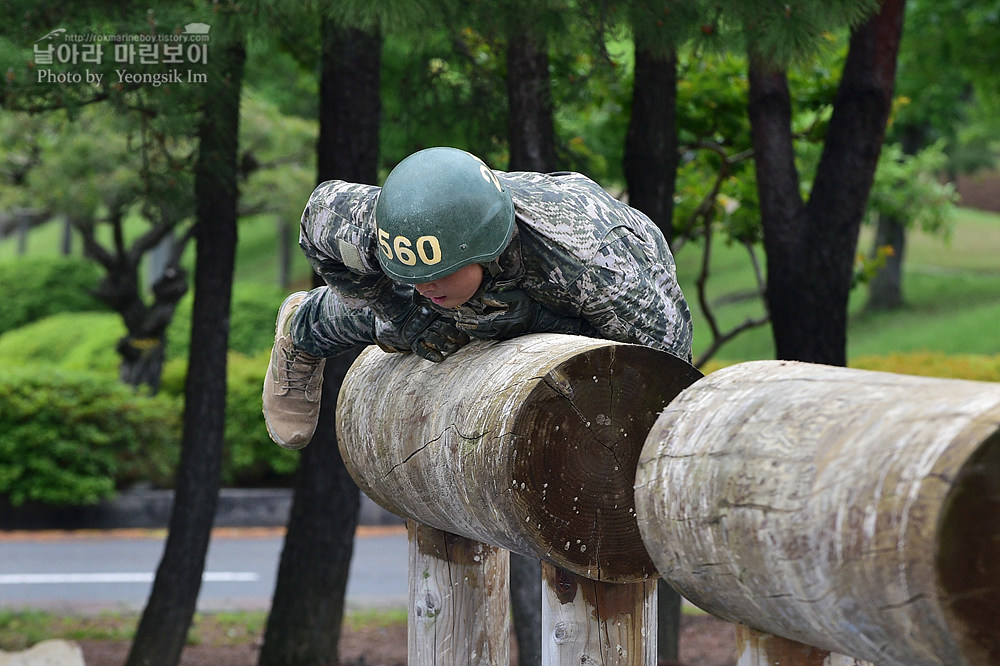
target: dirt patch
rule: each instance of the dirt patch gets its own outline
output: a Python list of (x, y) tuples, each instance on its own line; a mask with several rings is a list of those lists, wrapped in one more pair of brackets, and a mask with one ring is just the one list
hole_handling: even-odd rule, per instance
[[(680, 663), (684, 666), (732, 666), (736, 665), (735, 636), (732, 624), (709, 616), (685, 616), (682, 620)], [(373, 627), (346, 630), (341, 640), (340, 653), (342, 666), (406, 666), (406, 626), (401, 624), (384, 627)], [(225, 645), (224, 637), (201, 635), (202, 644), (187, 647), (182, 655), (181, 666), (254, 666), (257, 662), (260, 641), (236, 645)], [(121, 666), (127, 657), (129, 643), (121, 641), (80, 641), (87, 666)]]

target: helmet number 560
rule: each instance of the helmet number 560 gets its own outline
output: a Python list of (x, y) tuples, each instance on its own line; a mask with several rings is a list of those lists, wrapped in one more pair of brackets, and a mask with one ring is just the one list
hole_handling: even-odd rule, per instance
[(419, 261), (426, 265), (433, 265), (438, 263), (443, 259), (440, 243), (436, 236), (428, 235), (418, 237), (415, 242), (401, 235), (395, 236), (391, 241), (388, 231), (378, 229), (378, 240), (381, 252), (390, 260), (394, 259), (407, 266), (414, 266)]

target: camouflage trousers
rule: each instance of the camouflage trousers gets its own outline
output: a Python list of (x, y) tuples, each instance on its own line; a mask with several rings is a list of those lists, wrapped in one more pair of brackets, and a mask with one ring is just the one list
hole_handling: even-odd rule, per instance
[(295, 346), (313, 355), (327, 358), (335, 356), (356, 347), (377, 344), (375, 316), (370, 308), (350, 308), (330, 287), (324, 286), (312, 290), (301, 303), (292, 320), (292, 336)]

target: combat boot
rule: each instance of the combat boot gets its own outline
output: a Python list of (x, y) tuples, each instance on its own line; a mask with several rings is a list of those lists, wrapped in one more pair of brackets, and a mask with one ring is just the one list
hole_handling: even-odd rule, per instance
[(311, 355), (294, 346), (291, 334), (291, 319), (307, 292), (298, 292), (289, 296), (282, 304), (278, 312), (274, 344), (264, 382), (262, 399), (264, 416), (269, 434), (273, 441), (284, 448), (295, 450), (303, 448), (312, 440), (318, 420), (325, 359)]

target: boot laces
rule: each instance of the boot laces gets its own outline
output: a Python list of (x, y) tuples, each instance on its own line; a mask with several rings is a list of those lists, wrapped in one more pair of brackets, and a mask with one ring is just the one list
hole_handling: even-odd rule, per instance
[(311, 389), (316, 379), (318, 367), (323, 359), (294, 348), (286, 348), (281, 350), (283, 356), (281, 365), (282, 369), (281, 377), (284, 381), (281, 388), (288, 390), (293, 390), (305, 392)]

